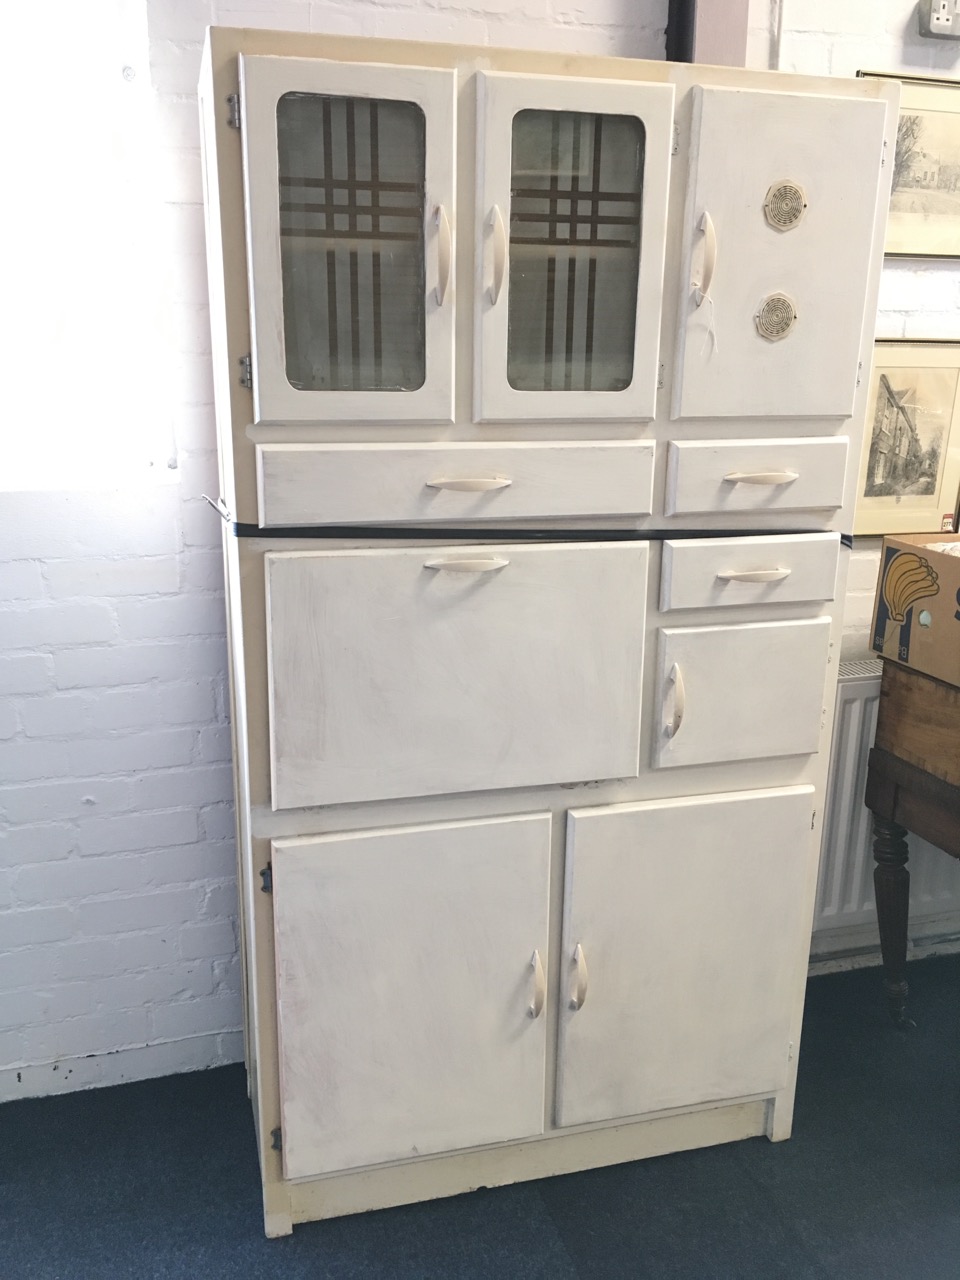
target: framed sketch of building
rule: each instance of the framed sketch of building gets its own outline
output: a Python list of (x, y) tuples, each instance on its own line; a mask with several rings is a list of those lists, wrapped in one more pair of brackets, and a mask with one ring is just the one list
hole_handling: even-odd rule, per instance
[(954, 526), (960, 476), (960, 343), (924, 342), (876, 342), (875, 347), (854, 528), (856, 534), (952, 531)]
[(889, 255), (960, 257), (960, 81), (898, 75), (881, 77), (900, 80), (902, 87), (896, 149), (893, 161), (892, 184), (885, 250)]

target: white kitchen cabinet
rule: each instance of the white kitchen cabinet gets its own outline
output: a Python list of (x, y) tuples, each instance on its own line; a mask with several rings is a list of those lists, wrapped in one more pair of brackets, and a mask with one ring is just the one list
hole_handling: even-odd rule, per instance
[(674, 86), (483, 71), (478, 74), (477, 233), (479, 239), (474, 294), (477, 353), (475, 414), (478, 421), (540, 419), (648, 418), (654, 417)]
[(284, 1173), (290, 1179), (537, 1135), (544, 1129), (550, 815), (538, 815), (380, 830), (273, 842), (272, 864), (276, 946)]
[(456, 81), (451, 70), (335, 63), (324, 59), (239, 57), (249, 266), (254, 411), (257, 421), (286, 422), (326, 418), (388, 422), (409, 419), (451, 421), (453, 385)]
[(690, 173), (685, 213), (676, 375), (672, 416), (679, 418), (771, 417), (844, 418), (853, 414), (863, 327), (863, 298), (870, 272), (876, 189), (863, 196), (862, 177), (880, 166), (886, 125), (884, 103), (785, 92), (773, 93), (738, 87), (697, 87), (692, 94), (693, 117)]
[(857, 366), (868, 358), (882, 247), (898, 102), (893, 81), (796, 78), (742, 70), (290, 33), (211, 30), (201, 88), (216, 401), (222, 472), (249, 1088), (255, 1112), (267, 1234), (301, 1222), (763, 1134), (789, 1136), (831, 717), (844, 558), (867, 394)]
[(272, 792), (275, 809), (637, 775), (647, 552), (643, 543), (562, 546), (509, 545), (273, 553), (266, 556)]
[(566, 1126), (609, 1120), (719, 1099), (777, 1092), (786, 1081), (791, 1050), (790, 993), (804, 951), (796, 904), (803, 891), (805, 854), (812, 821), (814, 792), (811, 786), (795, 787), (572, 810), (569, 816), (560, 976), (557, 1123)]
[(728, 625), (661, 628), (656, 703), (660, 709), (659, 732), (655, 735), (654, 763), (658, 768), (817, 752), (823, 719), (827, 659), (831, 627), (829, 616), (788, 621), (743, 623)]

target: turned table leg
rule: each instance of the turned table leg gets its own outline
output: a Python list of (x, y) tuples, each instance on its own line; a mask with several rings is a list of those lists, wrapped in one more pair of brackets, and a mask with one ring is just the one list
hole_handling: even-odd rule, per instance
[(893, 1018), (900, 1025), (909, 1024), (905, 1011), (908, 989), (906, 975), (909, 899), (909, 872), (906, 866), (909, 853), (904, 827), (874, 814), (873, 820), (875, 869), (874, 882), (884, 976), (884, 985)]

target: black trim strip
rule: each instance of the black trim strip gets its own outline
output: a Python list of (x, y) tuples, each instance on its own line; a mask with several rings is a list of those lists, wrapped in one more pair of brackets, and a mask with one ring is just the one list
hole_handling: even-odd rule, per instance
[[(604, 528), (526, 529), (489, 528), (469, 529), (447, 526), (363, 525), (288, 526), (271, 529), (243, 522), (232, 522), (232, 533), (239, 538), (282, 539), (349, 539), (490, 542), (501, 541), (518, 542), (651, 541), (673, 539), (752, 537), (757, 536), (796, 536), (826, 531), (805, 529), (658, 529), (648, 530)], [(841, 544), (849, 549), (853, 546), (853, 535), (840, 534)]]

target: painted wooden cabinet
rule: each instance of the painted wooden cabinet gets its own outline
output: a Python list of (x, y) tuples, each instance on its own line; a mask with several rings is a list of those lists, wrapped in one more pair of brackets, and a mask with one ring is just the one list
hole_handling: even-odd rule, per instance
[(257, 1127), (267, 1234), (300, 1222), (762, 1134), (781, 1140), (790, 1130), (825, 773), (853, 486), (879, 271), (897, 102), (892, 81), (821, 81), (716, 68), (274, 32), (211, 30), (201, 90), (230, 651), (248, 1074)]

